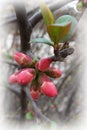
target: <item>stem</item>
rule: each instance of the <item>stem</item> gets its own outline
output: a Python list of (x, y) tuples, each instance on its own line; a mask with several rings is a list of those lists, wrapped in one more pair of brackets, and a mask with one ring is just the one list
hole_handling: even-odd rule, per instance
[[(44, 115), (43, 114), (39, 109), (38, 107), (32, 98), (27, 87), (27, 85), (25, 89), (25, 86), (23, 91), (25, 91), (26, 95), (26, 97), (32, 104), (33, 109), (35, 112), (38, 118), (42, 120), (41, 121), (48, 123), (52, 123), (52, 121)], [(14, 93), (20, 98), (21, 98), (21, 93), (19, 89), (18, 91), (18, 87), (16, 90), (15, 86), (11, 87), (13, 86), (9, 86), (8, 85), (7, 90), (9, 90)]]
[(30, 42), (30, 37), (32, 30), (31, 24), (29, 23), (28, 22), (26, 10), (23, 2), (20, 7), (19, 3), (18, 2), (18, 4), (14, 4), (14, 6), (16, 14), (19, 27), (20, 33), (21, 47), (21, 51), (25, 53), (26, 53), (26, 50), (27, 52), (30, 48), (30, 45), (29, 40)]
[(27, 89), (29, 88), (24, 88), (25, 94), (26, 92), (27, 97), (31, 102), (34, 110), (36, 113), (39, 119), (40, 117), (41, 121), (48, 123), (52, 123), (52, 121), (44, 115), (43, 115), (39, 109), (34, 101), (31, 96)]
[(59, 46), (58, 43), (55, 43), (54, 46), (54, 52), (55, 56), (59, 56), (58, 55)]
[[(15, 4), (14, 2), (14, 6), (18, 22), (20, 33), (21, 47), (21, 51), (25, 53), (26, 53), (26, 51), (30, 50), (30, 46), (29, 42), (31, 33), (32, 31), (30, 23), (29, 25), (28, 23), (26, 10), (24, 4), (25, 3), (21, 3), (21, 7), (20, 4), (20, 3)], [(26, 98), (26, 94), (24, 90), (24, 86), (21, 86), (21, 100), (20, 98), (21, 102), (20, 100), (21, 104), (21, 118), (24, 119), (25, 119), (25, 113), (27, 106)]]
[(26, 94), (24, 90), (24, 86), (21, 86), (21, 99), (20, 97), (21, 101), (21, 119), (24, 119), (25, 118), (26, 108), (27, 104), (26, 99)]
[(16, 67), (19, 67), (19, 65), (11, 60), (5, 60), (7, 59), (3, 60), (0, 60), (0, 62), (6, 63), (7, 64), (12, 65)]

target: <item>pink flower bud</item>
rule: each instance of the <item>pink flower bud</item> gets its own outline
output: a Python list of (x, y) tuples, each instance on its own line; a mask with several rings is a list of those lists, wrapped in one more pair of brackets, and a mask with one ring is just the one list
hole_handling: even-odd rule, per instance
[(40, 85), (45, 81), (51, 82), (51, 81), (48, 76), (44, 73), (43, 73), (39, 76), (38, 81)]
[(16, 72), (9, 77), (9, 83), (13, 84), (17, 82), (17, 78), (18, 74), (23, 70), (20, 70)]
[(32, 58), (29, 56), (20, 52), (18, 52), (14, 54), (14, 60), (22, 66), (25, 66), (32, 63)]
[(13, 84), (17, 82), (17, 76), (14, 74), (12, 74), (9, 78), (9, 83)]
[(31, 68), (26, 68), (21, 70), (24, 70), (22, 71), (28, 72), (32, 74), (33, 74), (33, 75), (35, 79), (36, 75), (35, 69)]
[(47, 75), (53, 78), (57, 78), (61, 77), (62, 73), (59, 69), (52, 67), (50, 67), (47, 72)]
[(49, 67), (52, 61), (52, 59), (50, 58), (44, 58), (40, 60), (36, 63), (36, 68), (41, 71), (43, 72), (47, 70)]
[(33, 99), (36, 100), (39, 98), (40, 94), (40, 92), (38, 90), (34, 91), (36, 90), (31, 90), (30, 93)]
[(55, 86), (52, 82), (43, 82), (42, 86), (41, 84), (41, 89), (42, 93), (46, 95), (47, 96), (52, 97), (57, 96), (58, 92), (57, 94), (57, 90)]
[(17, 78), (17, 82), (21, 85), (26, 85), (31, 82), (34, 78), (35, 76), (31, 73), (29, 71), (23, 70), (24, 71), (20, 72)]

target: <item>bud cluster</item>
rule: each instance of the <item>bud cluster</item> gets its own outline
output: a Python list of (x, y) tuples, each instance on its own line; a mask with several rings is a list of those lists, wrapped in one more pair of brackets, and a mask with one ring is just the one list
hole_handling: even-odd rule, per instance
[(53, 78), (59, 78), (61, 75), (62, 74), (60, 70), (56, 68), (52, 67), (50, 67), (51, 62), (52, 64), (52, 59), (50, 58), (43, 58), (38, 61), (35, 61), (29, 56), (20, 52), (18, 52), (14, 54), (14, 59), (17, 63), (23, 67), (25, 68), (19, 70), (13, 74), (9, 77), (9, 84), (10, 82), (12, 84), (17, 83), (22, 86), (28, 85), (30, 82), (30, 93), (32, 97), (34, 100), (38, 99), (41, 94), (43, 94), (47, 96), (52, 97), (57, 96), (58, 93), (56, 87), (52, 81), (51, 82), (50, 77)]

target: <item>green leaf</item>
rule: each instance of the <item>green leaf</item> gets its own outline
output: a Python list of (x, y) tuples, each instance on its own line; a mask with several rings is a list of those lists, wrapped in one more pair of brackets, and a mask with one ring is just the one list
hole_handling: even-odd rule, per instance
[(13, 60), (13, 56), (7, 53), (3, 53), (3, 56), (8, 59), (11, 60)]
[(60, 41), (61, 42), (66, 42), (67, 41), (74, 35), (77, 23), (77, 22), (76, 18), (70, 15), (64, 15), (60, 17), (56, 20), (56, 22), (54, 23), (62, 25), (69, 23), (67, 22), (71, 22), (72, 24), (70, 29), (68, 33), (63, 37), (62, 38)]
[(69, 32), (71, 25), (71, 23), (66, 24), (62, 25), (64, 24), (54, 24), (47, 26), (47, 31), (52, 41), (56, 44)]
[(28, 119), (32, 119), (34, 117), (32, 113), (33, 112), (27, 112), (25, 116), (27, 120)]
[(84, 6), (82, 1), (81, 1), (79, 2), (78, 2), (76, 6), (78, 11), (82, 11), (83, 8), (84, 10)]
[(39, 2), (41, 11), (44, 19), (45, 24), (48, 25), (55, 23), (54, 22), (54, 17), (51, 11), (47, 5), (43, 2)]
[(48, 45), (53, 46), (53, 42), (51, 40), (44, 38), (37, 38), (33, 39), (29, 42), (34, 43), (43, 43)]

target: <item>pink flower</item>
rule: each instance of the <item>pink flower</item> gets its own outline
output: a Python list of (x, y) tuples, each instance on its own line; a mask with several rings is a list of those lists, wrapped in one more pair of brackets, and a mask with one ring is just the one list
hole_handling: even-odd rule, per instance
[(37, 84), (33, 81), (31, 84), (30, 89), (30, 93), (33, 99), (36, 100), (38, 99), (40, 95), (39, 86), (36, 86), (39, 84)]
[(29, 56), (20, 52), (18, 52), (14, 54), (14, 60), (22, 66), (25, 66), (32, 63), (32, 58)]
[(51, 82), (51, 81), (48, 76), (44, 73), (43, 73), (39, 76), (38, 81), (40, 85), (45, 81)]
[(39, 98), (40, 94), (40, 92), (38, 90), (34, 91), (36, 90), (31, 90), (30, 93), (33, 99), (36, 100)]
[(31, 68), (26, 68), (21, 70), (24, 70), (22, 71), (28, 72), (32, 74), (33, 74), (33, 75), (35, 79), (36, 75), (35, 69)]
[(55, 86), (52, 82), (46, 82), (48, 81), (42, 83), (44, 84), (41, 85), (41, 89), (42, 93), (46, 95), (47, 96), (52, 97), (57, 96), (58, 92), (57, 94), (57, 90)]
[(50, 67), (47, 72), (47, 75), (53, 78), (57, 78), (61, 77), (62, 73), (59, 69), (52, 67)]
[(21, 71), (18, 75), (17, 80), (17, 82), (21, 85), (26, 85), (32, 81), (35, 77), (35, 75), (26, 70)]
[(36, 68), (41, 71), (43, 72), (47, 70), (49, 67), (52, 61), (52, 59), (50, 58), (44, 58), (40, 60), (36, 63)]
[(9, 77), (9, 83), (13, 84), (17, 82), (17, 80), (18, 74), (23, 70), (20, 70), (16, 72)]
[(9, 78), (9, 83), (13, 84), (17, 82), (17, 76), (14, 74), (12, 74)]

